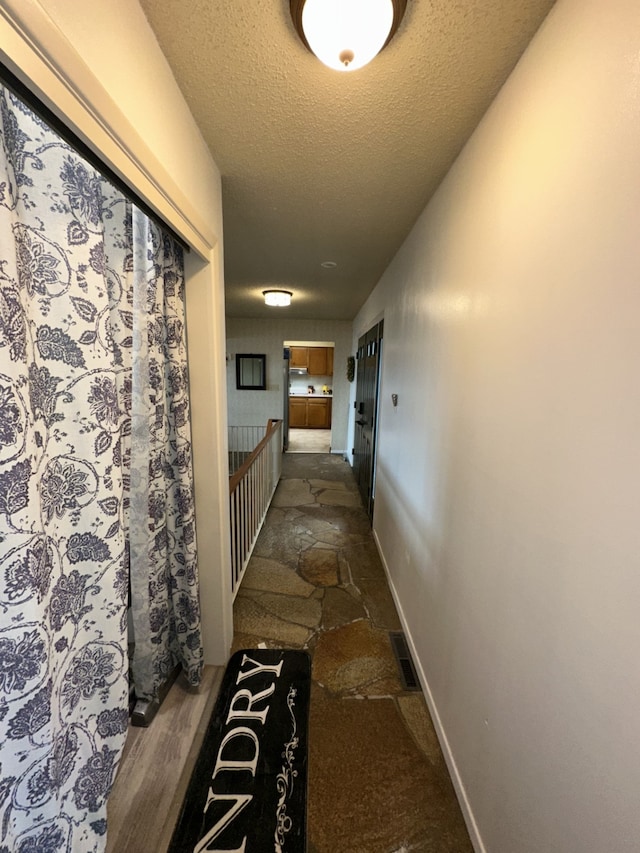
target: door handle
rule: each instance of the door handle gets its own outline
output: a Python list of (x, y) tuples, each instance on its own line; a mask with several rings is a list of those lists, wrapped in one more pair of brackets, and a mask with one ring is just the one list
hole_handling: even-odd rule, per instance
[(366, 419), (358, 419), (354, 422), (358, 425), (362, 425), (360, 426), (366, 425), (367, 422)]

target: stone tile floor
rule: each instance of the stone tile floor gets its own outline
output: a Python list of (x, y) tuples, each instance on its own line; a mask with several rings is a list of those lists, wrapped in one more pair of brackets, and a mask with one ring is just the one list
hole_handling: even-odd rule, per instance
[(285, 454), (282, 476), (234, 605), (235, 630), (233, 651), (263, 642), (269, 647), (308, 648), (313, 658), (309, 741), (308, 853), (472, 853), (472, 848), (422, 693), (404, 690), (387, 633), (402, 629), (350, 466), (340, 456), (325, 454)]

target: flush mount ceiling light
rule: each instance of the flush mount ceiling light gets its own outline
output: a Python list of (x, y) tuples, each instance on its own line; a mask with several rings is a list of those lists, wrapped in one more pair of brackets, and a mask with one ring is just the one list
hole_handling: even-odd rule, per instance
[(284, 290), (273, 289), (271, 290), (264, 290), (263, 295), (265, 300), (265, 304), (270, 306), (285, 307), (290, 305), (292, 296), (292, 292)]
[(372, 60), (392, 38), (398, 28), (404, 14), (407, 0), (290, 0), (290, 9), (294, 25), (304, 44), (326, 65), (339, 71), (351, 71), (362, 67)]

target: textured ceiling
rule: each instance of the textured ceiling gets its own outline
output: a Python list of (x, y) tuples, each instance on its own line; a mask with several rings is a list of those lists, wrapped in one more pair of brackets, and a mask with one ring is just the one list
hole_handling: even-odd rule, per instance
[[(282, 316), (301, 318), (350, 319), (357, 313), (553, 4), (553, 0), (408, 0), (406, 15), (395, 38), (369, 66), (348, 74), (327, 69), (304, 48), (293, 29), (288, 0), (139, 0), (223, 177), (225, 280), (227, 314), (247, 317)], [(293, 290), (293, 304), (287, 309), (265, 308), (260, 291), (273, 286)], [(329, 271), (320, 265), (328, 259), (338, 265)]]

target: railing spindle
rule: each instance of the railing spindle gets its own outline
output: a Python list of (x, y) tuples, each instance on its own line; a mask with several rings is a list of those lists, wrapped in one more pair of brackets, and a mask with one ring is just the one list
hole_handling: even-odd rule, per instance
[[(229, 427), (229, 450), (230, 468), (233, 472), (230, 477), (231, 554), (231, 571), (232, 591), (235, 596), (252, 552), (281, 473), (282, 442), (282, 420), (270, 420), (265, 431), (263, 427)], [(248, 442), (254, 439), (256, 446), (252, 452), (248, 453)], [(247, 456), (237, 470), (232, 470), (241, 456)]]

